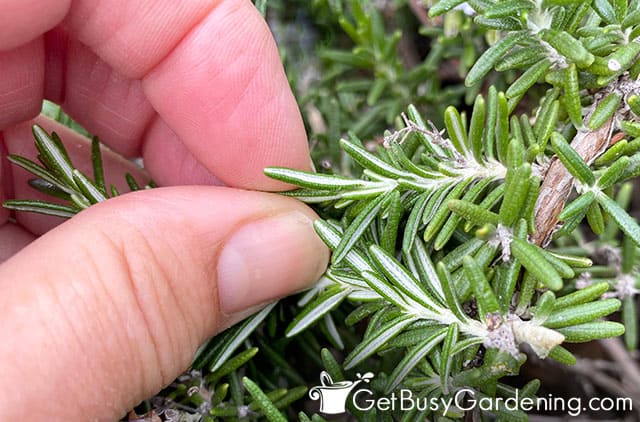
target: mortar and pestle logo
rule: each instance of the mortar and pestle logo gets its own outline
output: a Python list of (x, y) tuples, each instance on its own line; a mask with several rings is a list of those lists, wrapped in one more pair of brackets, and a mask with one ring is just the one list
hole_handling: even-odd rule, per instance
[(320, 412), (327, 414), (337, 414), (344, 413), (346, 401), (350, 393), (359, 383), (363, 382), (368, 383), (375, 375), (370, 372), (363, 374), (357, 373), (357, 381), (342, 381), (334, 383), (331, 377), (325, 370), (320, 373), (321, 386), (316, 386), (310, 389), (309, 396), (312, 400), (316, 400), (320, 399)]

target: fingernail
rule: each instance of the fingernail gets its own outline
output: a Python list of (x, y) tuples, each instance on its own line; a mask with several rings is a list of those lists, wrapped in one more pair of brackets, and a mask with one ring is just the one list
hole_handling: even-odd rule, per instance
[(301, 212), (296, 211), (254, 221), (239, 228), (226, 242), (218, 259), (217, 268), (219, 300), (222, 312), (228, 315), (240, 312), (249, 307), (279, 298), (288, 294), (308, 287), (318, 280), (325, 268), (328, 258), (328, 252), (326, 247), (313, 230), (312, 219)]

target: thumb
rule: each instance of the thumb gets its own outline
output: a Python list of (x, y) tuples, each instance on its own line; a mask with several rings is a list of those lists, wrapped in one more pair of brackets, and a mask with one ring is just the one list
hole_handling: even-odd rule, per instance
[(0, 266), (0, 331), (10, 340), (0, 344), (0, 389), (3, 393), (0, 420), (114, 420), (170, 382), (188, 366), (198, 346), (208, 337), (238, 321), (263, 304), (293, 291), (307, 287), (319, 278), (327, 263), (328, 251), (312, 229), (313, 212), (297, 201), (271, 194), (212, 187), (171, 187), (133, 193), (94, 206), (46, 234)]

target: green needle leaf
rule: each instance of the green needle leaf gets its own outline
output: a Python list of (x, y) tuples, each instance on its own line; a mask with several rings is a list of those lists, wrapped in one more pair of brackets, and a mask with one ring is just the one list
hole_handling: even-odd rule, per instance
[(472, 86), (479, 82), (512, 47), (526, 36), (528, 32), (522, 31), (518, 31), (510, 34), (500, 40), (486, 51), (484, 53), (477, 61), (469, 72), (465, 80), (465, 85), (468, 87)]
[(625, 334), (625, 344), (628, 350), (635, 350), (638, 342), (637, 333), (638, 324), (637, 317), (637, 308), (636, 301), (634, 296), (629, 295), (623, 298), (622, 316), (622, 320), (624, 324)]
[(628, 214), (617, 202), (603, 193), (599, 193), (596, 197), (597, 200), (607, 214), (615, 221), (619, 228), (633, 240), (636, 245), (640, 245), (640, 227), (635, 219)]
[(552, 134), (558, 121), (559, 109), (559, 100), (553, 100), (548, 103), (548, 106), (542, 108), (536, 121), (535, 127), (539, 145), (541, 150), (545, 149), (547, 142)]
[(610, 2), (607, 0), (595, 0), (591, 3), (593, 8), (604, 21), (609, 24), (619, 23), (619, 22), (614, 9)]
[(532, 9), (535, 5), (533, 3), (527, 0), (511, 0), (497, 3), (488, 8), (484, 13), (484, 16), (491, 18), (495, 18), (510, 17), (522, 12)]
[(625, 333), (625, 326), (619, 323), (608, 321), (598, 321), (575, 325), (562, 328), (556, 330), (565, 336), (565, 341), (569, 343), (583, 343), (598, 339), (602, 339), (620, 336)]
[(390, 192), (374, 199), (362, 210), (346, 229), (340, 242), (335, 249), (332, 258), (332, 264), (335, 265), (341, 261), (362, 236), (366, 230), (380, 212), (383, 205), (390, 196)]
[(562, 279), (552, 264), (547, 261), (537, 246), (531, 244), (524, 240), (517, 238), (513, 238), (511, 245), (511, 250), (513, 254), (530, 273), (539, 281), (552, 290), (559, 290), (563, 285)]
[(550, 291), (547, 291), (541, 295), (536, 303), (535, 307), (531, 311), (534, 316), (533, 320), (536, 323), (541, 323), (545, 321), (553, 311), (554, 306), (555, 302), (555, 297), (554, 293)]
[(594, 164), (597, 166), (602, 166), (609, 165), (618, 158), (622, 155), (631, 155), (628, 153), (633, 153), (632, 149), (636, 146), (629, 146), (628, 141), (624, 139), (617, 142), (599, 157), (595, 160)]
[(525, 208), (525, 203), (529, 189), (531, 172), (531, 167), (529, 163), (524, 163), (516, 169), (507, 169), (507, 180), (505, 184), (505, 189), (504, 198), (500, 208), (499, 218), (504, 225), (508, 226), (512, 226), (519, 220), (520, 214)]
[(396, 249), (396, 243), (399, 230), (399, 226), (403, 212), (403, 208), (399, 191), (393, 191), (390, 200), (390, 204), (387, 208), (387, 217), (383, 232), (380, 241), (381, 246), (390, 253), (394, 253)]
[(571, 61), (575, 63), (580, 68), (585, 68), (591, 65), (595, 59), (594, 55), (587, 50), (581, 42), (565, 31), (547, 30), (541, 32), (541, 37), (562, 55), (567, 57)]
[[(447, 206), (439, 206), (428, 223), (423, 234), (423, 238), (427, 241), (434, 237), (435, 235), (445, 222), (447, 215), (451, 212)], [(453, 188), (444, 199), (445, 205), (449, 200), (457, 199), (461, 196), (471, 180), (467, 179), (453, 187)]]
[(561, 346), (555, 346), (551, 351), (548, 356), (550, 358), (560, 363), (567, 365), (574, 365), (577, 361), (575, 356), (570, 352), (566, 349)]
[(130, 173), (126, 173), (125, 175), (125, 179), (131, 191), (136, 191), (141, 190), (141, 188), (135, 179)]
[(195, 368), (200, 368), (209, 365), (211, 371), (215, 371), (221, 367), (235, 351), (259, 325), (271, 311), (275, 306), (277, 302), (268, 305), (257, 313), (246, 319), (239, 324), (230, 328), (210, 341), (198, 351), (192, 365)]
[(75, 183), (83, 194), (89, 201), (92, 205), (106, 200), (106, 196), (102, 193), (101, 189), (97, 186), (82, 173), (78, 170), (74, 169), (72, 173)]
[(557, 252), (552, 252), (548, 250), (545, 250), (546, 254), (557, 258), (563, 262), (571, 267), (576, 268), (588, 268), (593, 265), (593, 261), (590, 259), (585, 257), (575, 256), (571, 255), (561, 254)]
[(470, 123), (468, 139), (471, 146), (474, 158), (479, 162), (482, 162), (484, 158), (482, 152), (483, 135), (485, 116), (485, 102), (482, 96), (478, 95), (475, 100)]
[(439, 277), (423, 242), (418, 239), (410, 255), (406, 255), (408, 265), (421, 281), (425, 283), (431, 293), (437, 300), (439, 304), (444, 305), (445, 302), (443, 290)]
[(464, 257), (463, 262), (465, 273), (470, 282), (473, 289), (478, 306), (481, 320), (484, 320), (488, 314), (494, 313), (500, 311), (500, 306), (494, 293), (482, 270), (477, 264), (475, 260), (469, 256)]
[(47, 164), (50, 170), (54, 171), (59, 178), (73, 188), (77, 188), (73, 176), (73, 168), (63, 147), (53, 140), (43, 128), (37, 125), (33, 125), (32, 130), (35, 139), (35, 143), (38, 150), (43, 159)]
[(367, 183), (361, 180), (357, 180), (339, 176), (306, 172), (302, 171), (276, 167), (269, 167), (264, 170), (265, 175), (274, 179), (302, 187), (327, 190), (348, 189), (355, 189), (365, 187)]
[(74, 189), (71, 189), (56, 176), (51, 173), (51, 172), (32, 161), (23, 157), (15, 155), (8, 155), (7, 158), (11, 163), (15, 164), (36, 176), (37, 177), (49, 183), (70, 195), (78, 192)]
[(551, 136), (552, 145), (559, 159), (571, 174), (582, 183), (591, 186), (595, 183), (595, 176), (589, 167), (580, 156), (567, 142), (562, 135), (554, 131)]
[(510, 85), (505, 94), (509, 98), (517, 97), (525, 93), (546, 73), (551, 66), (551, 62), (547, 60), (542, 60), (530, 67), (515, 81)]
[(287, 420), (258, 385), (247, 377), (243, 377), (242, 382), (246, 389), (253, 398), (265, 417), (270, 422), (287, 422)]
[(588, 223), (592, 230), (594, 234), (599, 235), (603, 233), (605, 229), (605, 225), (604, 220), (600, 206), (596, 202), (592, 202), (587, 209), (587, 215), (586, 213)]
[(28, 184), (33, 188), (50, 196), (65, 200), (66, 201), (70, 201), (71, 199), (69, 194), (57, 186), (52, 184), (47, 181), (43, 179), (37, 178), (32, 179), (28, 180)]
[(424, 306), (435, 311), (438, 307), (434, 300), (418, 281), (393, 257), (389, 255), (386, 251), (376, 245), (373, 245), (369, 248), (372, 258), (388, 279), (392, 281), (394, 285), (404, 292), (404, 293)]
[(382, 160), (351, 141), (344, 139), (340, 139), (340, 145), (344, 151), (348, 154), (357, 162), (365, 168), (370, 170), (378, 174), (386, 176), (394, 179), (399, 178), (414, 179), (413, 174), (396, 168), (387, 163)]
[(56, 204), (35, 200), (8, 200), (3, 203), (3, 206), (8, 209), (24, 212), (31, 212), (64, 218), (70, 218), (79, 212), (79, 209), (63, 205)]
[[(640, 117), (640, 96), (635, 94), (632, 95), (627, 98), (627, 103), (632, 111), (635, 115)], [(638, 43), (633, 43), (639, 45)]]
[[(331, 250), (335, 250), (339, 243), (340, 243), (342, 234), (333, 226), (324, 220), (319, 219), (314, 222), (314, 228), (319, 236)], [(360, 252), (354, 249), (350, 250), (345, 257), (346, 263), (358, 272), (373, 271), (372, 267)]]
[(459, 331), (458, 328), (458, 324), (449, 324), (443, 344), (442, 349), (440, 371), (440, 379), (443, 392), (445, 395), (449, 393), (449, 375), (451, 370), (453, 357), (452, 351), (457, 343)]
[(94, 180), (96, 185), (105, 197), (107, 195), (105, 183), (102, 156), (99, 139), (97, 137), (93, 137), (91, 147), (91, 159), (92, 163)]
[(420, 225), (422, 221), (422, 216), (428, 201), (433, 193), (433, 191), (429, 192), (424, 192), (418, 197), (411, 210), (408, 218), (406, 222), (403, 239), (402, 250), (406, 253), (410, 252), (415, 242)]
[(495, 137), (498, 156), (499, 161), (506, 163), (509, 145), (509, 108), (508, 101), (503, 92), (499, 92), (497, 98), (497, 111), (495, 131)]
[(383, 279), (374, 273), (373, 272), (365, 271), (362, 276), (367, 284), (384, 299), (402, 309), (406, 309), (410, 306), (404, 296), (398, 291), (396, 287), (392, 286), (388, 281)]
[(467, 317), (464, 313), (458, 299), (457, 294), (451, 280), (449, 273), (443, 263), (439, 262), (436, 266), (436, 271), (440, 281), (445, 299), (449, 308), (460, 321), (467, 321)]
[(568, 68), (564, 72), (564, 102), (565, 108), (573, 124), (577, 128), (582, 128), (583, 124), (582, 117), (582, 108), (580, 100), (579, 90), (578, 73), (575, 64), (571, 63)]
[(468, 146), (468, 140), (462, 119), (457, 109), (450, 105), (445, 111), (444, 115), (445, 125), (450, 139), (457, 150), (462, 154), (467, 156), (469, 155)]
[(344, 369), (348, 370), (354, 367), (378, 350), (410, 324), (415, 321), (415, 317), (407, 315), (402, 315), (388, 322), (374, 332), (354, 348), (352, 352), (347, 357), (344, 362)]
[(440, 0), (434, 5), (429, 9), (429, 17), (435, 17), (441, 15), (450, 10), (451, 10), (464, 2), (464, 0)]
[(558, 310), (589, 302), (598, 298), (607, 291), (609, 290), (609, 284), (606, 282), (601, 282), (592, 284), (582, 289), (577, 290), (574, 292), (561, 297), (557, 298), (554, 304), (554, 309)]
[(238, 369), (244, 365), (256, 355), (259, 349), (256, 347), (252, 347), (240, 353), (232, 358), (228, 360), (222, 365), (218, 369), (207, 376), (207, 380), (213, 383), (225, 376)]
[(305, 386), (296, 386), (298, 387), (289, 388), (284, 396), (280, 398), (273, 401), (275, 407), (279, 409), (287, 409), (290, 405), (299, 400), (303, 398), (307, 393), (309, 389)]
[(385, 394), (389, 393), (401, 383), (408, 373), (444, 339), (447, 334), (447, 328), (441, 328), (433, 334), (411, 348), (407, 352), (403, 359), (396, 365), (388, 379), (385, 389)]
[(552, 313), (549, 318), (545, 321), (544, 326), (552, 329), (572, 326), (573, 325), (582, 324), (611, 314), (620, 308), (621, 302), (617, 299), (604, 299), (597, 301), (578, 305), (567, 308), (560, 309)]
[(629, 166), (632, 160), (628, 157), (625, 156), (620, 158), (616, 161), (608, 168), (605, 171), (598, 180), (598, 189), (605, 190), (612, 186), (616, 183), (623, 177), (625, 171)]
[(569, 265), (559, 258), (555, 256), (555, 255), (544, 249), (540, 249), (540, 250), (545, 258), (556, 270), (562, 278), (572, 278), (575, 276), (575, 272), (573, 270)]
[(595, 200), (595, 192), (591, 191), (587, 191), (587, 192), (581, 195), (564, 208), (558, 216), (559, 220), (566, 221), (582, 213), (583, 215), (586, 214), (587, 209), (591, 203)]
[(287, 337), (292, 337), (304, 330), (335, 308), (349, 295), (351, 289), (336, 285), (331, 285), (320, 295), (312, 302), (305, 307), (294, 319), (287, 328), (285, 333)]
[(614, 115), (620, 104), (620, 95), (616, 93), (611, 93), (601, 101), (593, 112), (590, 118), (587, 126), (591, 130), (595, 130), (599, 128)]

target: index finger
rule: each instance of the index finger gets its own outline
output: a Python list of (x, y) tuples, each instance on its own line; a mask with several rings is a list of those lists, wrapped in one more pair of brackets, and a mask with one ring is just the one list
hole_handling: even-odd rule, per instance
[(0, 0), (0, 9), (4, 12), (0, 14), (0, 52), (14, 48), (26, 43), (36, 38), (46, 31), (58, 24), (68, 11), (71, 0), (59, 0), (47, 2), (43, 2), (40, 0)]
[[(80, 0), (74, 2), (65, 19), (65, 25), (72, 38), (76, 38), (91, 49), (124, 80), (142, 79), (141, 89), (161, 119), (194, 157), (219, 179), (231, 186), (255, 189), (283, 189), (283, 184), (267, 179), (262, 172), (264, 167), (274, 165), (309, 169), (308, 148), (302, 120), (282, 67), (275, 44), (263, 19), (249, 0), (203, 1), (174, 1)], [(55, 70), (74, 62), (64, 55), (47, 53), (47, 65)], [(88, 94), (62, 90), (65, 102), (74, 96)], [(167, 166), (175, 165), (171, 157), (167, 157)], [(45, 79), (46, 86), (60, 82)], [(98, 90), (98, 94), (110, 99), (109, 94)], [(143, 134), (148, 121), (140, 123)], [(115, 118), (106, 125), (118, 126)]]
[(157, 66), (143, 80), (143, 88), (152, 105), (196, 157), (206, 157), (205, 166), (225, 183), (233, 182), (234, 186), (254, 187), (259, 180), (261, 185), (278, 186), (266, 180), (262, 173), (264, 166), (277, 165), (309, 169), (309, 153), (301, 117), (287, 80), (274, 42), (264, 20), (249, 1), (225, 1), (219, 5)]

